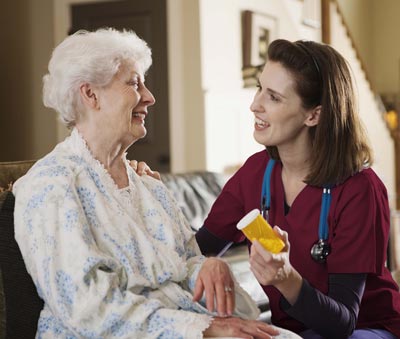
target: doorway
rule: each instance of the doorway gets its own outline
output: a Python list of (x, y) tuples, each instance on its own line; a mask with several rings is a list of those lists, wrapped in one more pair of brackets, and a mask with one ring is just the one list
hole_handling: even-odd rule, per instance
[(167, 28), (167, 17), (166, 0), (127, 0), (123, 1), (104, 1), (85, 4), (71, 4), (71, 18), (72, 26), (69, 31), (70, 35), (80, 29), (92, 30), (103, 27), (113, 27), (117, 29), (129, 29), (135, 31), (137, 35), (146, 41), (152, 50), (153, 63), (146, 76), (146, 84), (156, 98), (156, 104), (149, 108), (149, 114), (146, 118), (146, 124), (147, 134), (145, 138), (138, 141), (128, 150), (128, 159), (133, 160), (145, 161), (152, 169), (162, 172), (170, 172), (170, 141), (169, 126), (168, 91)]

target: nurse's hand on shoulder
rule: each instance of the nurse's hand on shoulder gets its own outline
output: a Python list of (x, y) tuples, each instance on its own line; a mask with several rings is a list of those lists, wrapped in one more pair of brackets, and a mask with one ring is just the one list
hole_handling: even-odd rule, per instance
[(157, 171), (152, 171), (150, 167), (144, 162), (142, 161), (139, 162), (135, 160), (131, 160), (130, 162), (130, 166), (134, 169), (139, 176), (141, 176), (145, 174), (150, 176), (158, 180), (161, 180), (161, 177), (159, 172)]
[(273, 285), (281, 292), (290, 304), (294, 304), (300, 292), (302, 282), (302, 278), (300, 275), (292, 266), (289, 259), (290, 245), (287, 232), (283, 231), (277, 225), (273, 229), (280, 235), (286, 246), (280, 253), (276, 254), (267, 251), (256, 239), (252, 244), (250, 254), (250, 268), (253, 273), (261, 285)]
[(213, 319), (210, 325), (203, 333), (203, 338), (212, 337), (233, 337), (251, 339), (270, 339), (279, 334), (279, 331), (272, 326), (267, 324), (260, 321), (252, 320), (246, 320), (239, 318), (233, 317), (225, 318), (221, 318), (217, 317)]
[(235, 307), (235, 300), (234, 281), (228, 264), (219, 258), (211, 257), (205, 260), (199, 272), (196, 282), (193, 295), (193, 301), (200, 301), (205, 292), (206, 305), (207, 309), (211, 312), (217, 311), (219, 316), (228, 316), (232, 315)]

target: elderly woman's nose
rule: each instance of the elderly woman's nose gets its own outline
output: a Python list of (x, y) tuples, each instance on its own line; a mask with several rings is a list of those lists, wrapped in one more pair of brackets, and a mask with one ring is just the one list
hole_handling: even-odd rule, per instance
[(155, 99), (153, 95), (147, 87), (144, 87), (142, 93), (141, 92), (142, 97), (142, 101), (146, 103), (149, 106), (154, 105), (155, 101)]

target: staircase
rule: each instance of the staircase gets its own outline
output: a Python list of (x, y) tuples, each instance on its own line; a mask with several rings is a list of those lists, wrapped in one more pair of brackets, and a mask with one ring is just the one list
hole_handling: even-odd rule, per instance
[[(330, 44), (338, 50), (348, 61), (353, 71), (359, 99), (359, 109), (373, 147), (375, 158), (375, 163), (373, 167), (384, 182), (388, 190), (391, 207), (400, 209), (399, 192), (399, 176), (396, 183), (396, 161), (399, 161), (399, 155), (396, 150), (399, 140), (389, 127), (385, 118), (386, 110), (382, 102), (368, 76), (360, 55), (357, 50), (348, 28), (345, 23), (339, 7), (335, 0), (329, 1), (330, 33)], [(397, 165), (397, 172), (399, 168)]]
[[(386, 119), (386, 110), (380, 97), (371, 81), (355, 43), (341, 13), (337, 0), (285, 0), (285, 6), (299, 33), (300, 38), (305, 39), (320, 41), (331, 45), (343, 55), (348, 62), (353, 74), (355, 92), (358, 97), (359, 112), (369, 137), (374, 153), (375, 160), (373, 167), (387, 187), (391, 208), (400, 210), (400, 132), (395, 133), (390, 129)], [(305, 17), (312, 7), (320, 10), (320, 19), (321, 27), (315, 26), (311, 27), (305, 23)], [(396, 168), (397, 170), (397, 184), (396, 181)]]

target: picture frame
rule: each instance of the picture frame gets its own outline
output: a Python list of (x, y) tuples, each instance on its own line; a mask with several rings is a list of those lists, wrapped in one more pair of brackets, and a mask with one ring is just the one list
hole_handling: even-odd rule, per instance
[(248, 10), (244, 10), (241, 14), (242, 26), (242, 74), (244, 83), (244, 87), (253, 87), (257, 85), (257, 80), (258, 74), (265, 63), (266, 62), (268, 46), (271, 41), (277, 38), (278, 34), (278, 19), (268, 14), (261, 13)]

